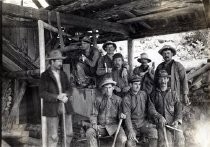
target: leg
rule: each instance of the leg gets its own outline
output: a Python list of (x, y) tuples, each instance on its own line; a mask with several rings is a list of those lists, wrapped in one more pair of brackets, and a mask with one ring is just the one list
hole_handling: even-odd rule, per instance
[(175, 138), (174, 142), (174, 146), (177, 147), (185, 147), (185, 141), (184, 134), (181, 132), (179, 132), (175, 131), (174, 134), (174, 138)]
[[(157, 146), (162, 147), (166, 147), (166, 144), (164, 135), (163, 128), (158, 128), (158, 143), (159, 145)], [(172, 131), (170, 131), (166, 129), (167, 137), (169, 144), (170, 147), (173, 147), (173, 136), (171, 132)]]
[(98, 147), (97, 142), (97, 140), (96, 135), (97, 135), (95, 130), (93, 128), (89, 128), (86, 133), (87, 140), (88, 146), (89, 147)]
[(58, 128), (59, 118), (57, 117), (47, 117), (47, 143), (48, 145), (46, 146), (53, 147), (57, 147), (58, 139)]
[(77, 73), (78, 83), (81, 84), (85, 83), (87, 78), (86, 77), (87, 67), (88, 69), (87, 65), (84, 64), (80, 62), (78, 62), (76, 66), (77, 69)]
[(121, 127), (116, 140), (116, 147), (125, 147), (125, 142), (126, 144), (127, 139), (126, 135), (122, 127)]
[(66, 115), (66, 135), (67, 141), (66, 139), (67, 145), (67, 147), (70, 147), (71, 141), (73, 137), (73, 131), (72, 124), (73, 126), (72, 121), (72, 115)]
[(148, 123), (146, 124), (142, 127), (140, 129), (140, 133), (146, 134), (147, 138), (148, 136), (149, 142), (149, 147), (157, 147), (157, 143), (158, 135), (157, 130), (155, 125)]

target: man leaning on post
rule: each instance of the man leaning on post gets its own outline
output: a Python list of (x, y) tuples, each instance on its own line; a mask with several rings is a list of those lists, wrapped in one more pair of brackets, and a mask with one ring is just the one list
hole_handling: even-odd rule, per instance
[[(111, 79), (113, 78), (104, 78), (99, 86), (101, 88), (102, 92), (102, 96), (96, 97), (95, 101), (93, 105), (93, 109), (90, 121), (91, 121), (92, 127), (87, 130), (86, 134), (88, 145), (90, 147), (98, 147), (98, 142), (97, 138), (100, 136), (113, 136), (115, 133), (117, 129), (118, 125), (120, 119), (124, 119), (126, 117), (125, 115), (121, 113), (121, 98), (113, 94), (114, 87), (117, 83)], [(122, 127), (121, 127), (117, 136), (116, 143), (116, 147), (124, 147), (127, 140), (127, 138), (124, 131)]]
[[(62, 56), (62, 53), (58, 50), (52, 50), (49, 55), (49, 58), (45, 58), (50, 61), (49, 62), (50, 66), (49, 67), (46, 71), (42, 73), (40, 81), (40, 97), (43, 98), (43, 115), (46, 116), (47, 120), (47, 146), (50, 147), (57, 147), (58, 141), (58, 135), (59, 115), (65, 114), (65, 121), (66, 127), (65, 125), (66, 133), (66, 141), (67, 147), (70, 147), (70, 145), (72, 138), (73, 133), (72, 124), (72, 119), (71, 115), (72, 111), (71, 103), (67, 93), (69, 86), (68, 78), (67, 77), (66, 73), (61, 70), (62, 66), (63, 59), (65, 59), (66, 58)], [(64, 102), (65, 105), (64, 112), (62, 106)]]

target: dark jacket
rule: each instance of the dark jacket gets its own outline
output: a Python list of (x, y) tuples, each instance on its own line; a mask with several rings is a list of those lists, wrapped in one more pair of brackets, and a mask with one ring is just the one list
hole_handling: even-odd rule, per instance
[(181, 125), (182, 121), (182, 106), (180, 101), (178, 97), (177, 96), (176, 92), (171, 90), (172, 89), (168, 89), (166, 92), (162, 93), (161, 92), (158, 88), (151, 93), (151, 100), (155, 107), (158, 113), (164, 117), (169, 125), (173, 123), (174, 121), (178, 121)]
[[(42, 73), (40, 81), (40, 85), (39, 89), (40, 93), (40, 97), (43, 98), (43, 115), (45, 116), (52, 117), (56, 117), (58, 114), (58, 106), (61, 101), (57, 99), (57, 97), (59, 93), (59, 91), (56, 80), (50, 68), (49, 68), (44, 72)], [(60, 79), (63, 93), (67, 93), (67, 92), (69, 88), (69, 84), (67, 76), (65, 72), (61, 71), (60, 72)], [(72, 113), (72, 107), (69, 99), (65, 104), (66, 112), (68, 114)]]

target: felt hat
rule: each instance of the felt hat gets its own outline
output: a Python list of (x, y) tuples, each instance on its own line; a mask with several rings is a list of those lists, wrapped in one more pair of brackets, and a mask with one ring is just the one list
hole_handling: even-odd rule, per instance
[(104, 78), (101, 82), (99, 86), (101, 89), (104, 85), (108, 84), (111, 84), (116, 85), (116, 83), (117, 82), (113, 81), (113, 79), (109, 77), (110, 78)]
[(134, 75), (130, 77), (129, 82), (130, 83), (137, 82), (141, 82), (142, 81), (142, 77), (141, 77), (137, 75)]
[(106, 52), (106, 46), (112, 44), (116, 50), (117, 47), (115, 43), (111, 41), (108, 41), (104, 43), (102, 47)]
[(170, 76), (170, 74), (169, 76), (166, 70), (160, 70), (158, 73), (158, 77), (168, 77), (169, 79)]
[(48, 60), (53, 60), (51, 59), (58, 60), (62, 60), (68, 58), (63, 56), (62, 55), (62, 54), (60, 50), (53, 50), (49, 53), (49, 57), (45, 59)]
[(157, 52), (162, 55), (162, 52), (166, 50), (171, 50), (171, 51), (173, 54), (173, 56), (176, 55), (176, 49), (169, 45), (165, 45)]
[(137, 59), (138, 62), (142, 63), (142, 60), (148, 60), (146, 61), (151, 62), (151, 59), (149, 59), (147, 54), (146, 53), (142, 53), (141, 55), (140, 53), (140, 58)]

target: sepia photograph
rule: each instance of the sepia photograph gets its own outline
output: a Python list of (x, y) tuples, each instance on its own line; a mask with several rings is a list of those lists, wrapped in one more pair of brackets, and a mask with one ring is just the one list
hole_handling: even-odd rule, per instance
[(1, 82), (1, 147), (8, 147), (210, 147), (210, 0), (0, 0), (1, 18), (1, 45), (2, 49)]

